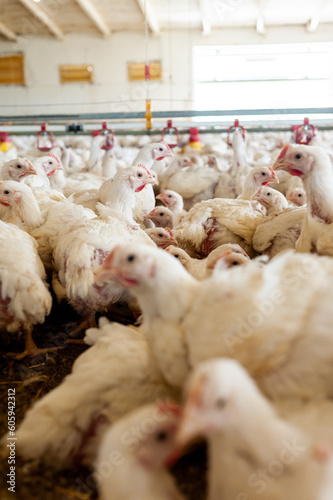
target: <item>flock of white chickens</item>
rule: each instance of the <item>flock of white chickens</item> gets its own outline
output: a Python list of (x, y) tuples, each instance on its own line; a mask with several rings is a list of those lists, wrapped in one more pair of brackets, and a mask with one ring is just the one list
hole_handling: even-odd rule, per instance
[[(166, 143), (128, 137), (120, 138), (114, 147), (101, 149), (103, 137), (63, 138), (46, 156), (34, 149), (32, 137), (13, 137), (13, 147), (0, 157), (0, 328), (25, 337), (25, 351), (16, 355), (18, 361), (59, 347), (39, 349), (33, 339), (33, 325), (44, 322), (51, 310), (53, 300), (66, 301), (83, 317), (78, 329), (85, 330), (85, 343), (90, 347), (75, 360), (71, 375), (31, 407), (17, 431), (17, 451), (28, 463), (48, 463), (57, 468), (70, 467), (77, 459), (91, 467), (98, 485), (100, 500), (179, 500), (183, 498), (167, 468), (197, 439), (204, 438), (208, 444), (208, 500), (332, 500), (333, 496), (333, 259), (333, 136), (324, 132), (307, 145), (293, 144), (288, 134), (266, 133), (252, 135), (246, 142), (239, 130), (234, 131), (231, 148), (222, 136), (205, 136), (201, 150), (186, 146), (172, 151)], [(127, 304), (137, 321), (128, 327), (101, 317), (97, 328), (94, 316), (119, 303)]]

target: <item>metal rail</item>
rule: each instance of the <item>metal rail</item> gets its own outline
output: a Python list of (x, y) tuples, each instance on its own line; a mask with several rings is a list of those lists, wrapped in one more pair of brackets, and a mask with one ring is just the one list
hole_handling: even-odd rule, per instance
[[(333, 115), (333, 107), (325, 108), (297, 108), (275, 109), (231, 110), (207, 110), (203, 111), (199, 110), (167, 111), (161, 111), (153, 112), (153, 118), (184, 118), (207, 117), (237, 116), (290, 115), (300, 115), (305, 116), (317, 114), (328, 115)], [(66, 121), (99, 120), (112, 120), (145, 119), (145, 112), (135, 112), (113, 113), (92, 113), (70, 114), (24, 115), (0, 115), (0, 120), (2, 123), (7, 122), (35, 122)]]

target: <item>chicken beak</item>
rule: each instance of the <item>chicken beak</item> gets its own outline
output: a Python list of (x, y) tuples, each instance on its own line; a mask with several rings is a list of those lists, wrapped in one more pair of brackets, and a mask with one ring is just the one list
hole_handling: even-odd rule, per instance
[(279, 180), (275, 172), (272, 169), (272, 174), (270, 175), (268, 179), (270, 183), (277, 183), (278, 185), (279, 181)]
[(95, 280), (95, 285), (99, 286), (106, 282), (115, 280), (118, 276), (118, 271), (113, 265), (113, 261), (115, 253), (117, 246), (115, 246), (105, 259), (102, 264), (97, 270), (94, 274)]
[(25, 160), (28, 162), (29, 168), (23, 172), (22, 173), (20, 176), (20, 178), (31, 175), (37, 175), (37, 171), (36, 170), (33, 166), (31, 162), (29, 160)]
[(177, 246), (178, 248), (178, 243), (176, 239), (174, 238), (172, 238), (168, 240), (169, 247), (170, 246)]
[(165, 204), (166, 204), (164, 195), (162, 194), (164, 193), (160, 193), (160, 194), (156, 196), (156, 199), (161, 201)]
[(214, 269), (215, 266), (217, 261), (232, 253), (231, 250), (229, 250), (225, 252), (217, 257), (214, 261), (209, 263), (206, 267), (208, 268), (206, 269)]
[(288, 169), (293, 167), (295, 165), (284, 158), (278, 158), (275, 163), (274, 162), (273, 168), (275, 171), (284, 170), (288, 170)]
[(287, 161), (286, 156), (286, 155), (288, 151), (292, 146), (288, 144), (286, 144), (281, 151), (276, 161), (273, 166), (273, 170), (286, 170), (293, 165), (292, 163)]
[(155, 177), (151, 176), (150, 175), (147, 179), (145, 184), (158, 185), (158, 181)]
[(3, 206), (10, 206), (10, 202), (9, 204), (8, 201), (6, 198), (0, 197), (0, 204)]

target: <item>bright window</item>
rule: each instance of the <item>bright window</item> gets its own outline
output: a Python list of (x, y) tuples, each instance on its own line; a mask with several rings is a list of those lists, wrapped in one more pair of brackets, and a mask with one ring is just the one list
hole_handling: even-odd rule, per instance
[(314, 43), (306, 44), (253, 45), (247, 46), (222, 46), (194, 47), (194, 75), (195, 87), (194, 92), (195, 108), (200, 110), (209, 109), (256, 109), (289, 108), (333, 107), (333, 43)]

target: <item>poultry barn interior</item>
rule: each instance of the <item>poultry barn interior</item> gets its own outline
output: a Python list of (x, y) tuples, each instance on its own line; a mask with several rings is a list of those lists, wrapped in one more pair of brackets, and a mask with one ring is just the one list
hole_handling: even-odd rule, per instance
[(333, 339), (332, 335), (333, 221), (333, 3), (325, 0), (43, 0), (0, 0), (0, 310), (1, 416), (0, 439), (0, 500), (325, 500), (333, 500)]

